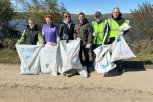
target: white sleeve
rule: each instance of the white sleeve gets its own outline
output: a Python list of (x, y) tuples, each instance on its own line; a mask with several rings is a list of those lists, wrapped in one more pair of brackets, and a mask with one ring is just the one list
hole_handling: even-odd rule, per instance
[(44, 30), (42, 28), (42, 36), (44, 36)]
[(60, 41), (60, 37), (57, 36), (57, 42), (59, 42)]

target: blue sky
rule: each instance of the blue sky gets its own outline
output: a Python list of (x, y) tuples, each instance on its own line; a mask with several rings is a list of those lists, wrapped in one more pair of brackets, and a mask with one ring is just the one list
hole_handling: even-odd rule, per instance
[[(153, 3), (153, 0), (57, 0), (59, 4), (60, 3), (64, 3), (64, 4), (69, 12), (75, 14), (73, 13), (78, 14), (80, 12), (85, 12), (87, 14), (93, 14), (97, 11), (101, 11), (103, 14), (107, 13), (111, 13), (113, 8), (115, 7), (119, 7), (121, 10), (121, 12), (125, 13), (129, 13), (131, 9), (137, 8), (138, 4), (143, 4), (141, 3), (146, 1), (152, 3)], [(16, 0), (10, 0), (15, 3)]]
[(142, 4), (142, 2), (149, 1), (147, 2), (153, 3), (153, 0), (58, 0), (59, 3), (62, 3), (60, 2), (64, 3), (64, 4), (69, 12), (72, 13), (79, 13), (81, 11), (85, 12), (87, 14), (94, 14), (97, 10), (102, 12), (103, 13), (111, 13), (113, 8), (117, 6), (118, 7), (122, 10), (120, 11), (124, 13), (129, 13), (130, 11), (130, 9), (138, 8), (137, 7), (138, 4)]

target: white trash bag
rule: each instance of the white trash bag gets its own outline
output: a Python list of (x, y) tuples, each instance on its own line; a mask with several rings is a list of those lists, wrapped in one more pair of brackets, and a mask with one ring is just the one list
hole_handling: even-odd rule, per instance
[(123, 36), (118, 36), (116, 40), (113, 42), (116, 43), (112, 46), (114, 46), (112, 50), (112, 55), (111, 60), (112, 62), (120, 60), (125, 59), (136, 57), (133, 52), (132, 52), (130, 48), (124, 39)]
[(42, 45), (29, 45), (21, 44), (17, 44), (15, 45), (20, 59), (21, 61), (20, 70), (20, 74), (39, 74), (40, 72), (40, 51), (42, 47)]
[(100, 46), (94, 50), (95, 55), (96, 53), (95, 66), (95, 71), (98, 73), (104, 73), (109, 71), (115, 68), (116, 66), (116, 64), (112, 62), (111, 61), (111, 56), (109, 51), (111, 50), (109, 50), (110, 48), (109, 44), (108, 46)]
[(57, 76), (58, 67), (57, 64), (57, 59), (56, 61), (57, 57), (57, 53), (58, 47), (55, 45), (53, 45), (45, 44), (45, 47), (41, 49), (40, 56), (40, 62), (41, 68), (41, 72), (45, 74), (52, 74), (53, 76)]
[(76, 69), (80, 75), (85, 76), (83, 77), (87, 77), (88, 73), (87, 74), (87, 69), (81, 65), (79, 57), (80, 45), (80, 40), (69, 40), (67, 44), (66, 40), (61, 40), (60, 43), (60, 48), (62, 60), (62, 65), (63, 65), (61, 70), (62, 72), (63, 73), (72, 69)]

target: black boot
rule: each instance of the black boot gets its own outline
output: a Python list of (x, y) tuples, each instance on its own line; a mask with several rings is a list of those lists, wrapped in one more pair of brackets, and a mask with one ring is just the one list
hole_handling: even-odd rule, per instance
[(118, 67), (118, 72), (122, 74), (123, 73), (123, 69)]

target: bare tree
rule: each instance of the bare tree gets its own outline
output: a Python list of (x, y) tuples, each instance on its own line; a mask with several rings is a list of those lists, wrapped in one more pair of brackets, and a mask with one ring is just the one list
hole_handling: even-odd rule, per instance
[(64, 4), (59, 4), (58, 5), (57, 0), (31, 0), (29, 3), (29, 0), (17, 0), (17, 4), (18, 3), (22, 6), (20, 6), (16, 8), (18, 12), (19, 10), (21, 14), (22, 13), (21, 17), (26, 19), (30, 17), (35, 19), (40, 27), (44, 22), (44, 16), (49, 14), (53, 16), (55, 22), (58, 22), (56, 23), (60, 22), (62, 17), (61, 14), (66, 11), (66, 6), (65, 8)]

